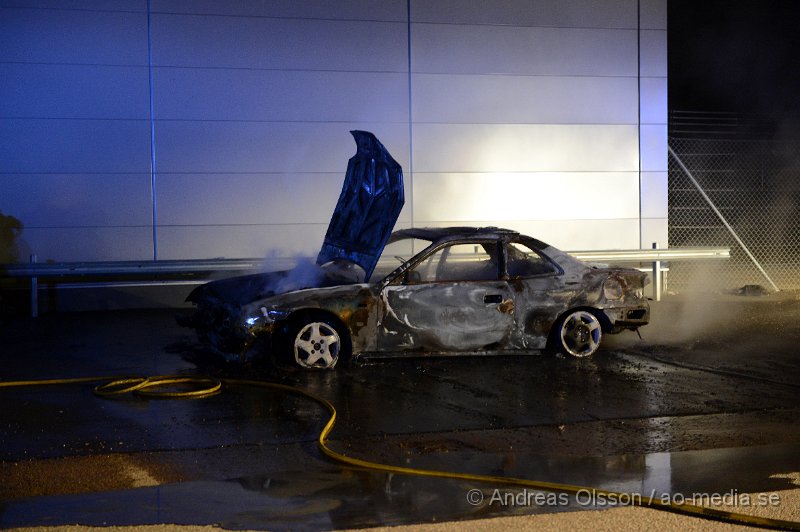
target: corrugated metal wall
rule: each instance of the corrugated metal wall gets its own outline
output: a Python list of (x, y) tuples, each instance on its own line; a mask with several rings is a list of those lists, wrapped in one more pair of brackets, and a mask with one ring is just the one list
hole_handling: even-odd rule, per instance
[(314, 254), (319, 248), (354, 146), (348, 129), (373, 130), (405, 169), (407, 202), (398, 225), (500, 225), (528, 232), (565, 249), (635, 248), (656, 241), (666, 244), (667, 212), (666, 0), (509, 0), (479, 4), (466, 0), (222, 1), (200, 0), (0, 0), (0, 211), (25, 223), (23, 239), (40, 260), (129, 260)]

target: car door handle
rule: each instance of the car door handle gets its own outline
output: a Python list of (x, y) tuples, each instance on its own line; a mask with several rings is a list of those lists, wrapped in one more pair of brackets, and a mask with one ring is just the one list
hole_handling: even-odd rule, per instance
[(500, 304), (503, 300), (502, 295), (498, 294), (486, 294), (488, 295), (484, 295), (483, 301), (487, 304)]

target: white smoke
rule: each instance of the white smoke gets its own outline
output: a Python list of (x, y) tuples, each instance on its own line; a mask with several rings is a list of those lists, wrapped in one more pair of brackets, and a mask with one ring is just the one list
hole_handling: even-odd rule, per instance
[(281, 278), (275, 283), (274, 290), (277, 293), (282, 293), (290, 291), (319, 286), (325, 277), (325, 271), (309, 257), (299, 256), (295, 258), (296, 265), (288, 271), (286, 276)]

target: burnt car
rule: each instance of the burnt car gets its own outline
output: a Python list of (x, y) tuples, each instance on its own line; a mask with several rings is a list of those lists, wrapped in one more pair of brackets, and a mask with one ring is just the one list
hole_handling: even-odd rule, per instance
[(352, 130), (358, 152), (349, 160), (342, 191), (316, 262), (301, 263), (292, 271), (261, 273), (210, 282), (193, 290), (187, 299), (197, 307), (188, 322), (215, 351), (232, 360), (244, 361), (264, 355), (305, 368), (330, 369), (351, 356), (472, 354), (553, 349), (578, 357), (592, 356), (599, 347), (603, 334), (635, 329), (649, 322), (649, 307), (643, 291), (647, 276), (637, 270), (590, 267), (554, 247), (511, 230), (488, 227), (413, 228), (391, 232), (404, 203), (402, 168), (372, 133)]
[[(218, 351), (243, 359), (263, 352), (305, 368), (331, 368), (351, 356), (474, 354), (550, 349), (581, 358), (595, 354), (604, 334), (637, 328), (649, 322), (649, 306), (643, 292), (647, 276), (638, 270), (591, 267), (545, 243), (511, 230), (492, 228), (449, 227), (405, 229), (392, 233), (382, 257), (397, 255), (394, 266), (384, 257), (369, 279), (362, 279), (362, 270), (351, 263), (349, 268), (332, 262), (319, 267), (314, 287), (270, 292), (270, 287), (289, 277), (289, 273), (262, 274), (211, 282), (192, 298), (199, 304), (198, 311), (217, 321), (206, 335)], [(398, 253), (423, 248), (408, 259)]]

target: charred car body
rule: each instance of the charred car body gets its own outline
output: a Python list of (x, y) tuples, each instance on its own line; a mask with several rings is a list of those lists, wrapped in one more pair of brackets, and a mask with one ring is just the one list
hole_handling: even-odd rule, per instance
[(472, 354), (553, 349), (578, 357), (591, 356), (599, 347), (603, 334), (637, 328), (649, 322), (649, 304), (642, 293), (647, 277), (636, 269), (592, 268), (556, 248), (509, 229), (464, 227), (403, 229), (390, 234), (403, 202), (401, 169), (372, 133), (353, 131), (359, 150), (349, 163), (345, 184), (316, 265), (309, 264), (303, 277), (293, 272), (273, 272), (219, 280), (198, 287), (186, 298), (197, 306), (191, 325), (218, 352), (230, 359), (245, 360), (264, 354), (307, 368), (332, 368), (350, 356)]
[(592, 268), (551, 246), (516, 232), (494, 228), (421, 228), (396, 231), (389, 246), (411, 240), (430, 242), (427, 247), (385, 276), (378, 270), (375, 282), (348, 281), (337, 267), (321, 267), (317, 286), (273, 294), (269, 288), (287, 277), (287, 273), (261, 274), (212, 282), (191, 297), (205, 326), (199, 328), (218, 350), (244, 357), (254, 345), (305, 367), (331, 368), (349, 355), (374, 355), (470, 354), (510, 350), (557, 349), (575, 356), (590, 356), (598, 349), (603, 333), (614, 333), (648, 324), (650, 308), (643, 294), (645, 275), (637, 270)]

